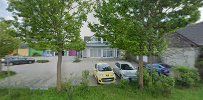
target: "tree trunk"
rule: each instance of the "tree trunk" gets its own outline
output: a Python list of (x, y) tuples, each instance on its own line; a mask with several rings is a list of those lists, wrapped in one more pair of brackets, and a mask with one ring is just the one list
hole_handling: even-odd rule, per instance
[(2, 63), (0, 58), (0, 73), (2, 70)]
[(141, 90), (143, 90), (144, 86), (143, 77), (143, 56), (139, 56), (139, 85)]
[(61, 73), (61, 69), (62, 59), (62, 51), (60, 51), (58, 52), (58, 56), (57, 69), (57, 90), (60, 91), (61, 91), (62, 87)]

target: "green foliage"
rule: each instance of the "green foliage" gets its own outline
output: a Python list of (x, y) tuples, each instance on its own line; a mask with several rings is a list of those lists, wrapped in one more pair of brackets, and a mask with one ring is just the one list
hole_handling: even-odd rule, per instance
[(1, 79), (17, 74), (15, 72), (11, 71), (1, 71), (0, 74), (0, 79)]
[(176, 85), (178, 86), (185, 87), (191, 87), (195, 86), (199, 83), (200, 79), (200, 77), (198, 71), (196, 69), (192, 69), (188, 67), (177, 67), (174, 72), (175, 74)]
[(38, 60), (35, 62), (40, 63), (48, 63), (50, 61), (48, 60)]
[(174, 78), (168, 76), (162, 75), (158, 75), (158, 74), (155, 70), (154, 72), (150, 74), (147, 69), (146, 71), (145, 69), (144, 74), (144, 81), (145, 89), (153, 95), (163, 95), (165, 96), (170, 95), (174, 87), (175, 83), (175, 82)]
[(196, 67), (199, 68), (203, 68), (203, 60), (199, 61), (196, 62)]
[[(22, 40), (29, 44), (29, 47), (39, 50), (50, 50), (55, 51), (58, 53), (58, 57), (57, 70), (61, 70), (62, 55), (62, 51), (65, 50), (81, 49), (82, 48), (78, 48), (78, 44), (82, 45), (80, 44), (82, 43), (77, 41), (81, 41), (80, 32), (81, 28), (83, 24), (87, 19), (87, 15), (90, 10), (90, 4), (91, 0), (9, 0), (9, 6), (8, 10), (13, 13), (15, 20), (13, 23), (13, 25), (17, 31), (17, 32), (16, 36), (20, 37)], [(57, 73), (58, 77), (57, 78), (57, 88), (60, 92), (61, 88), (61, 73)], [(77, 45), (76, 47), (73, 45)], [(60, 72), (62, 71), (58, 71), (56, 72)]]
[(1, 58), (9, 54), (10, 54), (19, 47), (20, 40), (19, 42), (19, 40), (15, 38), (10, 35), (13, 31), (10, 29), (10, 24), (9, 24), (5, 21), (0, 21), (0, 58)]
[(88, 87), (89, 83), (89, 79), (90, 73), (88, 70), (86, 70), (82, 72), (82, 83), (81, 81), (79, 89), (81, 90), (80, 94), (84, 94), (85, 92), (89, 92), (89, 85)]
[(127, 87), (129, 87), (129, 81), (125, 80), (121, 80), (118, 86), (120, 87), (118, 88), (123, 88), (123, 89)]
[[(96, 14), (94, 16), (98, 19), (99, 23), (90, 23), (89, 26), (92, 31), (96, 33), (96, 36), (101, 37), (107, 40), (111, 46), (125, 51), (130, 53), (133, 55), (140, 56), (140, 64), (143, 62), (143, 55), (149, 56), (153, 55), (156, 56), (160, 56), (164, 51), (167, 47), (167, 37), (176, 31), (177, 29), (182, 28), (189, 24), (197, 21), (200, 17), (200, 13), (199, 9), (203, 4), (203, 0), (178, 0), (180, 1), (174, 0), (135, 0), (137, 1), (131, 0), (104, 0), (100, 3), (99, 0), (95, 9)], [(140, 70), (139, 76), (140, 78), (140, 86), (143, 87), (142, 80), (142, 76), (143, 72)], [(142, 69), (142, 64), (139, 68)]]
[(76, 91), (76, 87), (72, 85), (72, 82), (70, 80), (67, 84), (66, 82), (65, 88), (65, 92), (66, 92), (68, 96), (67, 95), (68, 99), (69, 100), (73, 100), (75, 91)]
[(73, 49), (71, 50), (81, 51), (85, 49), (86, 45), (84, 41), (80, 38), (79, 38), (77, 39), (76, 40), (76, 41), (71, 42), (69, 46), (69, 48)]
[(42, 56), (42, 55), (38, 53), (35, 53), (31, 56), (36, 57)]
[(88, 24), (92, 31), (96, 33), (97, 36), (105, 38), (110, 43), (112, 47), (115, 47), (120, 49), (125, 50), (130, 53), (136, 55), (159, 55), (166, 49), (167, 45), (166, 37), (178, 29), (184, 27), (189, 24), (195, 22), (199, 19), (200, 15), (198, 8), (202, 6), (203, 3), (202, 0), (182, 0), (177, 2), (176, 0), (139, 0), (135, 1), (131, 0), (108, 0), (101, 3), (98, 2), (98, 6), (94, 8), (96, 13), (95, 16), (99, 20), (99, 24), (92, 23)]
[[(72, 46), (77, 44), (77, 48), (83, 46), (78, 46), (78, 44), (81, 45), (81, 42), (77, 42), (81, 40), (80, 35), (80, 30), (84, 21), (86, 21), (87, 17), (86, 15), (90, 10), (90, 1), (88, 0), (50, 0), (10, 0), (9, 2), (9, 6), (8, 10), (13, 13), (15, 20), (13, 24), (17, 30), (17, 32), (16, 36), (20, 37), (23, 41), (25, 41), (30, 45), (28, 46), (39, 50), (50, 49), (48, 50), (58, 51), (75, 49), (76, 48)], [(19, 18), (21, 18), (21, 21), (19, 21)]]
[[(172, 95), (168, 96), (170, 97), (162, 96), (153, 96), (150, 94), (146, 92), (141, 92), (141, 91), (130, 88), (124, 89), (118, 88), (114, 85), (103, 85), (105, 86), (100, 86), (96, 87), (92, 86), (89, 87), (90, 91), (85, 93), (81, 95), (79, 95), (75, 92), (80, 92), (80, 89), (76, 89), (74, 94), (73, 97), (74, 97), (73, 100), (140, 100), (138, 99), (147, 100), (202, 100), (203, 96), (202, 94), (203, 92), (203, 88), (202, 84), (201, 87), (188, 89), (174, 89)], [(63, 91), (59, 93), (55, 89), (43, 90), (32, 90), (23, 88), (23, 89), (17, 88), (9, 90), (10, 89), (0, 89), (0, 100), (72, 100), (67, 98), (69, 98), (67, 92)], [(77, 88), (77, 87), (78, 86), (74, 87)], [(10, 90), (10, 95), (9, 93)]]
[(89, 90), (89, 85), (88, 87), (89, 81), (89, 72), (90, 71), (86, 70), (82, 72), (82, 80), (79, 86), (74, 86), (76, 85), (75, 81), (77, 81), (73, 78), (75, 77), (71, 77), (71, 79), (69, 79), (69, 81), (64, 85), (64, 89), (67, 95), (68, 99), (69, 100), (75, 100), (74, 94), (75, 95), (84, 96), (83, 94), (87, 93)]

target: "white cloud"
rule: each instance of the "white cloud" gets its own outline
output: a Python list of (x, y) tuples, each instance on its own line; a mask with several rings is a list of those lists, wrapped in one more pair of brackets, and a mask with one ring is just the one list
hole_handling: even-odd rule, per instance
[(203, 7), (199, 9), (201, 13), (201, 16), (199, 21), (197, 22), (202, 22), (203, 20)]
[(15, 19), (11, 16), (5, 16), (4, 18), (7, 20), (12, 20)]
[(0, 0), (0, 17), (2, 17), (6, 19), (7, 20), (9, 20), (13, 19), (12, 16), (12, 14), (6, 10), (8, 6), (7, 1), (5, 0)]

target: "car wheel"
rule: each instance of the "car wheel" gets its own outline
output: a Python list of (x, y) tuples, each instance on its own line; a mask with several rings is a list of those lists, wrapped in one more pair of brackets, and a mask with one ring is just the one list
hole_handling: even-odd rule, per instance
[(30, 64), (33, 62), (31, 61), (27, 62)]

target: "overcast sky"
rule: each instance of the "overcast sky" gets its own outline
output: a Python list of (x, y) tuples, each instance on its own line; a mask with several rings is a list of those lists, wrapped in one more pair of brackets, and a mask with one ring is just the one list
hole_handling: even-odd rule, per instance
[[(6, 19), (12, 19), (12, 17), (11, 13), (9, 13), (6, 9), (8, 5), (7, 2), (7, 0), (0, 0), (0, 17), (2, 17)], [(93, 34), (87, 26), (87, 23), (84, 23), (84, 25), (81, 30), (81, 36), (84, 37), (85, 36), (89, 36), (93, 35)], [(201, 17), (199, 21), (197, 22), (202, 22), (203, 20), (203, 8), (200, 8), (201, 13)], [(93, 18), (94, 19), (93, 15), (91, 14), (88, 15), (88, 19), (90, 22)]]

